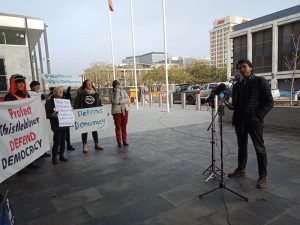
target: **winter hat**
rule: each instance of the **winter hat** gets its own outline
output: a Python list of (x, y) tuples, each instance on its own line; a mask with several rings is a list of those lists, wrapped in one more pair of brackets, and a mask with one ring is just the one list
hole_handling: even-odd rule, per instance
[(114, 80), (112, 84), (113, 88), (114, 88), (118, 85), (120, 84), (118, 80)]

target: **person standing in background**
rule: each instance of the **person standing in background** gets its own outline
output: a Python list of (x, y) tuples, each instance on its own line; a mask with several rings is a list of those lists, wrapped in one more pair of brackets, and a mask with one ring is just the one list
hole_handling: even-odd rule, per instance
[(112, 84), (113, 88), (110, 98), (111, 100), (112, 108), (111, 112), (113, 116), (114, 120), (115, 128), (116, 139), (118, 144), (118, 147), (122, 147), (122, 142), (124, 146), (129, 146), (129, 145), (127, 141), (127, 130), (128, 116), (128, 112), (130, 108), (129, 103), (129, 99), (128, 95), (125, 90), (121, 88), (119, 81), (115, 80), (114, 80)]

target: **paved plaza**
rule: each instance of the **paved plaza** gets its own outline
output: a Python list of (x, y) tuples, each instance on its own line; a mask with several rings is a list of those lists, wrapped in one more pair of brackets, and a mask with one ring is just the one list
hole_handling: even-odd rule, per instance
[[(266, 190), (259, 190), (255, 187), (257, 178), (257, 163), (253, 146), (250, 140), (247, 170), (247, 177), (226, 181), (226, 186), (249, 198), (249, 203), (223, 189), (219, 190), (199, 199), (198, 195), (219, 186), (219, 177), (205, 182), (206, 177), (201, 174), (211, 164), (211, 133), (206, 131), (210, 121), (210, 112), (205, 109), (199, 112), (195, 110), (195, 106), (189, 106), (184, 111), (178, 104), (167, 114), (164, 108), (144, 106), (137, 110), (133, 108), (130, 113), (128, 129), (129, 133), (129, 147), (118, 148), (115, 141), (112, 117), (110, 117), (111, 127), (99, 134), (105, 149), (100, 152), (93, 151), (93, 142), (89, 141), (89, 154), (83, 154), (81, 150), (80, 137), (72, 135), (72, 139), (76, 150), (65, 153), (70, 162), (60, 162), (53, 167), (49, 158), (40, 160), (41, 169), (31, 170), (29, 174), (15, 175), (1, 184), (1, 192), (8, 189), (16, 217), (16, 224), (27, 225), (225, 225), (295, 225), (300, 224), (300, 173), (299, 169), (300, 161), (300, 131), (283, 130), (269, 127), (265, 128), (265, 140), (268, 156), (268, 186)], [(237, 157), (237, 147), (234, 129), (230, 124), (224, 124), (224, 168), (226, 173), (230, 172), (236, 167)], [(219, 131), (217, 131), (216, 162), (219, 167), (221, 149)]]

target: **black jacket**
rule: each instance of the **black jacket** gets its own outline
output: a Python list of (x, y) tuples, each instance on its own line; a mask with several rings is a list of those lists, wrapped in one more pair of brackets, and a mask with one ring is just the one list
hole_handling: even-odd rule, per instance
[(234, 108), (233, 120), (233, 124), (250, 122), (252, 120), (256, 117), (262, 122), (265, 116), (273, 107), (273, 99), (269, 85), (265, 78), (256, 76), (253, 73), (248, 79), (237, 82), (234, 86), (232, 92), (232, 101)]
[(87, 93), (83, 91), (79, 93), (78, 93), (76, 97), (74, 103), (74, 107), (72, 108), (77, 109), (86, 108), (97, 107), (102, 106), (102, 105), (99, 94), (97, 92), (93, 93)]
[(65, 130), (69, 128), (67, 127), (59, 127), (59, 121), (57, 117), (53, 117), (52, 114), (54, 111), (55, 106), (54, 101), (53, 97), (52, 99), (51, 97), (50, 99), (46, 101), (45, 107), (46, 111), (46, 116), (48, 120), (49, 118), (51, 126), (51, 130), (54, 132), (55, 131)]
[[(25, 93), (22, 91), (17, 90), (14, 94), (19, 97), (22, 98), (27, 99), (25, 98), (30, 98), (30, 94), (29, 96), (28, 92)], [(9, 93), (6, 94), (4, 98), (4, 101), (13, 101), (18, 100), (14, 95), (9, 92)]]

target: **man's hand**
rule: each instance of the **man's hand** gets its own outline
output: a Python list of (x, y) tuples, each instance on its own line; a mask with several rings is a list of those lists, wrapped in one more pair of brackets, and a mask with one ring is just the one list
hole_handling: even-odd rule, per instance
[(58, 112), (54, 112), (50, 115), (53, 117), (57, 118), (57, 116)]
[(225, 104), (229, 110), (233, 110), (234, 108), (235, 107), (231, 104), (233, 103), (225, 102)]

